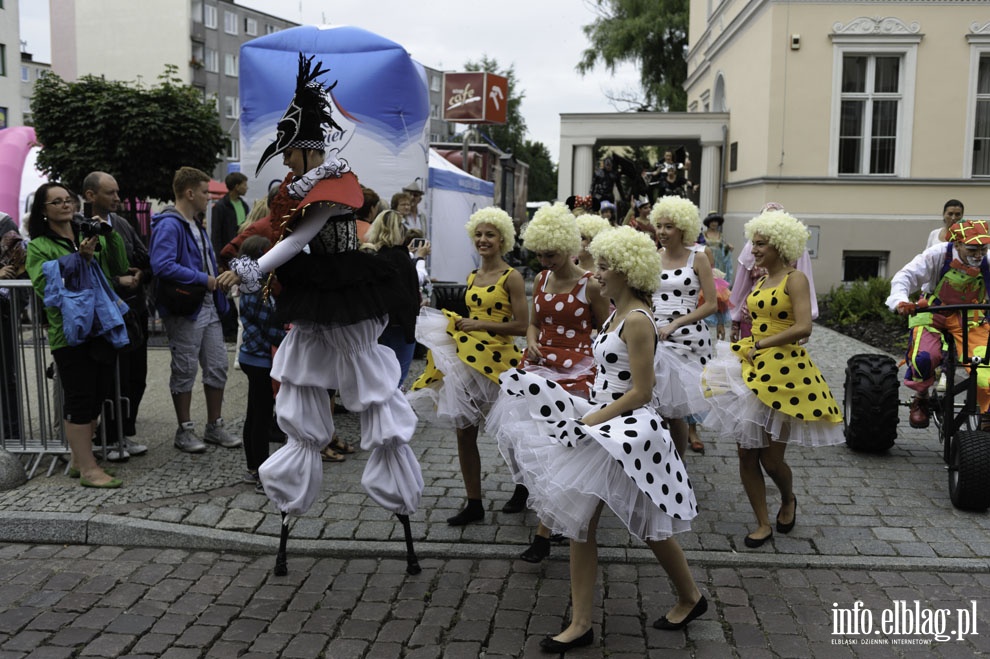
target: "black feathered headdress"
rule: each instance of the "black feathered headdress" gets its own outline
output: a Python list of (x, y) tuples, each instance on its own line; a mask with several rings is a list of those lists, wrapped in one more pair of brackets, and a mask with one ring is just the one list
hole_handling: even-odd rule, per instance
[(289, 148), (312, 149), (325, 150), (327, 130), (332, 129), (342, 130), (340, 126), (333, 120), (331, 103), (328, 92), (336, 86), (336, 82), (328, 88), (324, 88), (322, 84), (316, 80), (319, 76), (328, 73), (330, 69), (322, 69), (322, 61), (313, 65), (314, 55), (307, 58), (300, 52), (296, 89), (291, 102), (277, 125), (277, 136), (275, 141), (267, 147), (262, 155), (256, 170), (256, 176), (267, 162), (276, 155)]

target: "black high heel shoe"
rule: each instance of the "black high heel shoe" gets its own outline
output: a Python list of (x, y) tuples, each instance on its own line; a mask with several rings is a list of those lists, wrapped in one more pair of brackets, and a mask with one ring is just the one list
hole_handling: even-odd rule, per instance
[(778, 511), (778, 515), (776, 519), (776, 531), (783, 534), (787, 534), (794, 528), (796, 521), (796, 514), (797, 504), (796, 495), (792, 495), (792, 499), (794, 504), (794, 513), (791, 522), (785, 524), (781, 522), (779, 517), (780, 513)]
[(688, 614), (683, 620), (677, 623), (672, 623), (664, 615), (653, 623), (654, 628), (667, 631), (674, 631), (682, 629), (690, 622), (707, 612), (708, 608), (708, 603), (706, 598), (702, 595), (701, 597)]
[(594, 642), (594, 635), (593, 628), (589, 628), (587, 632), (581, 636), (569, 642), (564, 642), (555, 640), (550, 636), (545, 637), (539, 644), (541, 649), (544, 653), (562, 654), (573, 648), (582, 647), (590, 645)]

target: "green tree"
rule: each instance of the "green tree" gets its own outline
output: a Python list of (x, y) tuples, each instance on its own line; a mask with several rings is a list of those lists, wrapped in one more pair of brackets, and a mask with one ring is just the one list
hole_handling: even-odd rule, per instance
[(637, 110), (686, 111), (686, 93), (683, 88), (687, 75), (688, 18), (689, 0), (592, 0), (598, 17), (583, 29), (591, 44), (576, 67), (580, 73), (587, 74), (601, 62), (612, 73), (621, 62), (631, 62), (639, 65), (642, 95), (612, 98)]
[(167, 66), (157, 85), (147, 88), (93, 76), (85, 76), (70, 84), (54, 74), (40, 78), (36, 84), (31, 103), (37, 139), (43, 146), (38, 157), (38, 165), (50, 178), (63, 181), (78, 192), (84, 178), (90, 171), (101, 170), (115, 175), (124, 198), (172, 200), (171, 182), (175, 171), (185, 164), (211, 173), (225, 146), (225, 138), (213, 103), (205, 102), (199, 92), (176, 77), (176, 66)]
[(548, 201), (557, 198), (557, 166), (552, 160), (547, 146), (541, 142), (534, 142), (526, 140), (516, 154), (517, 159), (529, 165), (528, 188), (527, 201)]

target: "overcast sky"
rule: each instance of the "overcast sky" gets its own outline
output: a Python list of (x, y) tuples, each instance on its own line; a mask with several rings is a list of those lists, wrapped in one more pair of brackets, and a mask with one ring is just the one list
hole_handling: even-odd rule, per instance
[[(237, 0), (238, 4), (302, 24), (356, 25), (403, 45), (415, 61), (440, 70), (462, 70), (465, 62), (479, 60), (484, 54), (504, 67), (514, 65), (518, 86), (525, 94), (521, 111), (528, 128), (527, 139), (546, 143), (555, 162), (559, 160), (560, 113), (615, 111), (605, 94), (638, 89), (638, 69), (626, 64), (613, 75), (600, 66), (584, 78), (574, 70), (588, 42), (581, 28), (596, 18), (588, 0), (497, 0), (485, 3), (460, 0), (432, 0), (423, 3), (406, 0)], [(21, 39), (28, 41), (28, 49), (38, 61), (50, 62), (50, 37), (48, 27), (48, 1), (30, 0), (20, 3)]]

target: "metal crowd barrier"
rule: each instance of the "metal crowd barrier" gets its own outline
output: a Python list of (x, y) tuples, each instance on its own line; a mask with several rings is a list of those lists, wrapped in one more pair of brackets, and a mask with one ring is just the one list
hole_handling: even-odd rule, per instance
[[(0, 339), (2, 343), (0, 355), (0, 446), (11, 454), (26, 456), (28, 477), (32, 478), (46, 456), (52, 459), (47, 471), (50, 477), (59, 466), (67, 466), (67, 457), (70, 451), (64, 435), (62, 421), (62, 397), (56, 369), (48, 366), (51, 362), (46, 332), (41, 323), (45, 311), (29, 280), (0, 280)], [(30, 320), (22, 324), (22, 316), (25, 309)]]

